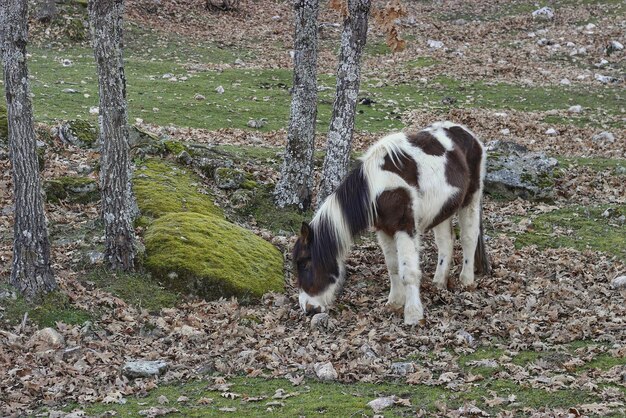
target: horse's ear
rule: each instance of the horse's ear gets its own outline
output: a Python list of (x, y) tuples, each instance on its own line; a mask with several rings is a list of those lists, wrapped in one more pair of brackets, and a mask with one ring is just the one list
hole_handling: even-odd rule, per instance
[(313, 237), (313, 233), (308, 223), (304, 222), (302, 222), (302, 224), (300, 234), (304, 243), (309, 243), (312, 241)]

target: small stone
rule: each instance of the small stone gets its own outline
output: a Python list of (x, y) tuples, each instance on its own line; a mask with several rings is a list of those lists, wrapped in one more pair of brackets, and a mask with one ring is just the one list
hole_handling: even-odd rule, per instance
[(272, 20), (277, 21), (281, 20), (281, 16), (279, 15), (274, 15), (273, 17), (272, 15)]
[(459, 330), (456, 334), (457, 343), (472, 346), (475, 342), (474, 338), (471, 334), (464, 330)]
[(63, 347), (65, 343), (64, 337), (56, 330), (48, 327), (40, 330), (35, 333), (31, 338), (29, 342), (29, 346), (37, 347), (39, 351), (46, 351), (52, 349), (57, 349)]
[(323, 313), (318, 313), (314, 315), (311, 319), (311, 323), (310, 324), (312, 328), (322, 329), (326, 329), (333, 328), (332, 323), (331, 321), (330, 323), (330, 317), (328, 313), (322, 312)]
[(507, 128), (503, 128), (505, 129), (500, 130), (500, 133), (503, 135), (508, 135), (510, 134), (510, 130)]
[(69, 59), (63, 59), (62, 62), (63, 67), (69, 67), (73, 65), (73, 62)]
[(237, 58), (234, 63), (235, 65), (240, 66), (245, 66), (245, 62), (242, 60), (238, 58)]
[(597, 68), (602, 68), (609, 64), (609, 60), (608, 62), (606, 59), (602, 59), (597, 63), (593, 65)]
[(67, 88), (62, 90), (63, 93), (67, 93), (71, 94), (78, 93), (78, 91), (74, 89), (70, 88)]
[(611, 287), (614, 289), (619, 289), (626, 288), (626, 275), (622, 275), (624, 276), (619, 276), (615, 278), (611, 281)]
[(223, 86), (219, 85), (221, 86), (219, 86), (214, 90), (219, 94), (223, 94), (225, 91), (223, 87)]
[(617, 41), (610, 41), (606, 48), (606, 55), (610, 55), (615, 52), (622, 51), (624, 48), (623, 44)]
[(90, 264), (94, 265), (98, 264), (102, 264), (104, 261), (104, 253), (96, 251), (90, 251), (86, 254)]
[(93, 106), (89, 108), (89, 113), (92, 115), (98, 115), (99, 113), (99, 107), (98, 107)]
[(545, 134), (550, 136), (554, 136), (558, 135), (558, 131), (553, 128), (550, 128), (545, 131)]
[(411, 373), (414, 373), (415, 369), (414, 363), (410, 362), (396, 362), (391, 364), (391, 370), (394, 375), (405, 376)]
[(191, 165), (193, 161), (193, 159), (189, 153), (185, 150), (183, 150), (177, 157), (177, 161), (183, 164), (187, 165)]
[(611, 76), (607, 76), (596, 73), (594, 76), (595, 80), (596, 80), (604, 84), (615, 83), (619, 81), (617, 78)]
[(393, 396), (383, 397), (377, 398), (367, 403), (369, 407), (370, 406), (375, 413), (381, 412), (383, 410), (394, 405), (397, 398), (394, 394)]
[(616, 140), (615, 139), (614, 135), (610, 132), (606, 131), (604, 131), (597, 134), (592, 137), (593, 142), (594, 141), (599, 141), (612, 143)]
[(206, 99), (206, 97), (204, 95), (197, 93), (194, 95), (194, 99), (198, 101), (202, 101)]
[(153, 361), (141, 360), (131, 361), (124, 364), (122, 368), (122, 373), (129, 378), (142, 378), (160, 375), (164, 374), (168, 367), (168, 363), (162, 360)]
[(569, 79), (565, 78), (561, 80), (560, 79), (560, 83), (561, 85), (565, 85), (567, 86), (571, 85), (571, 81)]
[(337, 379), (338, 375), (337, 371), (336, 371), (331, 362), (327, 362), (323, 363), (316, 363), (314, 366), (314, 370), (318, 378), (323, 381), (332, 381)]
[(162, 78), (165, 79), (169, 79), (173, 77), (173, 75), (169, 73), (167, 73), (163, 75)]
[(568, 110), (568, 113), (581, 113), (582, 111), (582, 106), (580, 105), (573, 105), (575, 106), (571, 106)]
[(549, 7), (543, 7), (539, 9), (532, 12), (532, 17), (536, 19), (543, 20), (550, 20), (554, 19), (554, 10)]
[(435, 40), (429, 39), (427, 42), (428, 47), (432, 49), (439, 49), (443, 48), (444, 44), (443, 42)]
[(374, 359), (378, 358), (377, 354), (369, 344), (365, 343), (360, 347), (360, 351), (363, 353), (365, 358)]
[(585, 30), (590, 31), (596, 28), (597, 26), (593, 23), (589, 23), (585, 26)]
[(261, 128), (266, 125), (267, 121), (267, 119), (265, 118), (260, 118), (262, 119), (254, 120), (255, 119), (247, 121), (247, 126), (253, 128), (257, 129)]

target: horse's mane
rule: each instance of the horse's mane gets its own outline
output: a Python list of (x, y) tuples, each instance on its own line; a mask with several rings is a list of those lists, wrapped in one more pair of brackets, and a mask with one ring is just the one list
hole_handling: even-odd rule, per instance
[(338, 187), (324, 202), (315, 215), (311, 223), (313, 234), (312, 258), (323, 268), (329, 272), (336, 267), (336, 259), (344, 257), (349, 250), (355, 237), (372, 224), (375, 213), (375, 200), (380, 188), (376, 181), (375, 173), (380, 169), (387, 154), (395, 164), (399, 164), (399, 156), (404, 153), (403, 148), (407, 143), (405, 134), (397, 133), (385, 137), (370, 147), (360, 160), (359, 165), (346, 176)]

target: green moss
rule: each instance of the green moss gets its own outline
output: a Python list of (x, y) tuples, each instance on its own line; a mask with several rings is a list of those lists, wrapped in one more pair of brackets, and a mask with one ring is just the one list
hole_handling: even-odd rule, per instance
[[(70, 298), (64, 293), (60, 291), (55, 291), (45, 295), (39, 303), (32, 303), (19, 296), (15, 299), (8, 298), (2, 300), (2, 305), (5, 311), (0, 311), (0, 318), (11, 325), (19, 324), (23, 319), (27, 312), (29, 320), (41, 327), (55, 327), (55, 322), (62, 322), (68, 324), (81, 324), (88, 320), (92, 319), (91, 313), (72, 305)], [(12, 289), (14, 288), (4, 285), (0, 289)]]
[(168, 213), (181, 212), (193, 212), (203, 214), (213, 214), (221, 216), (222, 212), (213, 202), (210, 196), (201, 186), (201, 180), (191, 172), (174, 164), (157, 159), (148, 159), (138, 167), (134, 174), (133, 183), (133, 189), (142, 215), (155, 218)]
[(80, 203), (84, 204), (97, 201), (100, 196), (96, 181), (90, 178), (74, 176), (65, 176), (50, 180), (44, 181), (44, 189), (46, 193), (46, 201), (53, 203), (58, 203), (61, 201), (67, 201), (73, 203)]
[[(590, 207), (576, 206), (568, 207), (540, 215), (533, 219), (532, 224), (527, 232), (516, 236), (515, 244), (517, 248), (533, 244), (543, 248), (553, 248), (568, 247), (580, 250), (590, 249), (605, 252), (616, 256), (622, 260), (626, 260), (626, 224), (618, 222), (619, 215), (626, 214), (626, 205), (602, 205)], [(601, 215), (609, 209), (608, 218)]]
[(130, 274), (110, 271), (101, 269), (90, 271), (84, 278), (84, 282), (89, 282), (123, 300), (129, 304), (138, 308), (142, 308), (152, 311), (158, 311), (162, 308), (175, 306), (181, 299), (179, 295), (158, 285), (157, 283), (145, 274), (138, 273)]
[(312, 211), (308, 211), (303, 213), (294, 208), (290, 207), (282, 209), (275, 206), (273, 194), (274, 185), (261, 185), (255, 189), (249, 202), (237, 210), (238, 215), (245, 217), (253, 217), (259, 226), (275, 232), (284, 231), (296, 233), (300, 230), (301, 223), (311, 219), (312, 215)]
[(81, 119), (74, 120), (68, 121), (69, 131), (83, 144), (88, 147), (92, 147), (96, 142), (98, 138), (98, 131), (96, 125), (87, 120)]
[(186, 294), (194, 294), (210, 299), (233, 295), (245, 299), (258, 298), (267, 291), (282, 291), (284, 286), (282, 254), (273, 246), (250, 232), (213, 215), (203, 215), (196, 213), (172, 213), (155, 220), (145, 234), (146, 256), (145, 266), (153, 276), (171, 288)]
[(6, 142), (8, 138), (8, 127), (7, 110), (4, 104), (0, 103), (0, 141), (4, 141)]
[(185, 147), (181, 142), (172, 140), (167, 140), (163, 142), (163, 143), (167, 152), (171, 154), (176, 155), (180, 154), (181, 152), (185, 150)]
[(502, 349), (486, 348), (479, 348), (473, 353), (460, 356), (458, 360), (460, 366), (474, 374), (479, 374), (485, 376), (491, 376), (502, 368), (499, 367), (491, 367), (474, 365), (469, 363), (481, 360), (497, 360), (504, 353)]

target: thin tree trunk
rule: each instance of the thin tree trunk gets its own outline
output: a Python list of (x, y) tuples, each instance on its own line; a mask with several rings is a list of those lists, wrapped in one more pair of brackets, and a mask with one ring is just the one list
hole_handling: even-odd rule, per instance
[(26, 61), (26, 48), (28, 33), (28, 0), (4, 0), (0, 9), (0, 38), (2, 42), (2, 58), (4, 66), (4, 74), (9, 134), (9, 146), (12, 168), (14, 197), (15, 201), (13, 263), (10, 281), (24, 296), (31, 299), (56, 288), (56, 283), (50, 263), (50, 247), (39, 176), (32, 106), (29, 92), (28, 73)]
[(37, 8), (36, 15), (37, 19), (42, 22), (50, 22), (58, 14), (58, 10), (56, 6), (56, 0), (38, 0), (36, 3)]
[(360, 62), (363, 49), (366, 43), (368, 23), (368, 17), (370, 9), (370, 0), (348, 0), (348, 15), (344, 20), (344, 25), (341, 40), (341, 48), (337, 73), (336, 94), (328, 135), (327, 150), (322, 172), (320, 190), (318, 196), (318, 205), (322, 203), (326, 197), (334, 191), (348, 171), (354, 125), (354, 121), (360, 82)]
[(317, 45), (318, 41), (317, 32), (317, 21), (319, 6), (319, 0), (295, 0), (294, 69), (291, 109), (286, 151), (280, 179), (275, 190), (276, 203), (279, 207), (292, 206), (305, 210), (310, 206), (313, 184), (313, 158), (317, 111)]
[(122, 49), (122, 19), (124, 7), (124, 0), (90, 0), (88, 6), (94, 52), (99, 80), (101, 164), (102, 216), (105, 224), (105, 259), (110, 268), (129, 271), (134, 269), (136, 256), (135, 237), (132, 221), (135, 203), (130, 184), (131, 174), (127, 117), (126, 87)]

